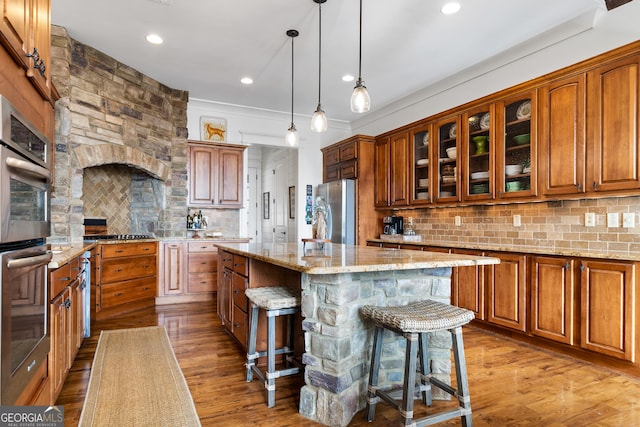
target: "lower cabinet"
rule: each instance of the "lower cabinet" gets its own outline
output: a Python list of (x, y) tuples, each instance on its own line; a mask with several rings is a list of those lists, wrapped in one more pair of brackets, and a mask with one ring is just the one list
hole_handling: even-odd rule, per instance
[[(485, 266), (465, 266), (453, 268), (451, 283), (452, 285), (452, 304), (473, 311), (476, 319), (485, 320)], [(485, 253), (481, 251), (454, 249), (451, 253), (481, 256)]]
[(526, 318), (527, 308), (526, 285), (526, 255), (507, 253), (486, 253), (487, 256), (495, 257), (500, 259), (500, 264), (487, 266), (487, 302), (488, 314), (486, 320), (491, 323), (524, 332), (527, 328)]

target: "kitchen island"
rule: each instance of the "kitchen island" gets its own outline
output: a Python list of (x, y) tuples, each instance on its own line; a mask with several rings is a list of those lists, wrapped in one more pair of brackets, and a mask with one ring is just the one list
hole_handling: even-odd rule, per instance
[[(346, 426), (357, 412), (364, 407), (366, 386), (373, 331), (372, 325), (362, 321), (359, 311), (363, 305), (402, 305), (416, 300), (431, 299), (449, 303), (451, 290), (450, 281), (452, 267), (499, 263), (499, 259), (464, 255), (334, 244), (306, 244), (286, 243), (264, 244), (218, 244), (224, 259), (224, 252), (248, 260), (248, 287), (287, 285), (301, 289), (302, 329), (304, 333), (304, 352), (301, 357), (305, 367), (305, 383), (300, 392), (299, 413), (305, 417), (325, 425)], [(385, 339), (381, 383), (397, 382), (402, 376), (404, 353), (403, 340), (390, 336)], [(450, 382), (451, 363), (449, 333), (431, 334), (429, 355), (433, 372), (444, 381)], [(434, 399), (446, 398), (444, 394), (434, 393)]]

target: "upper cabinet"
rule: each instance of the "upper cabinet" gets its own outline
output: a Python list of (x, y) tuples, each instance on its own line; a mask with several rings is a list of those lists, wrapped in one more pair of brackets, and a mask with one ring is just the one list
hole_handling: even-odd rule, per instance
[(458, 138), (460, 126), (459, 116), (444, 118), (434, 124), (435, 132), (433, 161), (437, 162), (436, 171), (436, 187), (435, 201), (438, 203), (448, 203), (460, 200), (458, 165)]
[(640, 115), (639, 97), (640, 93), (640, 54), (631, 57), (615, 61), (587, 72), (587, 185), (589, 191), (602, 192), (640, 189), (640, 134), (638, 130)]
[(389, 160), (389, 136), (376, 138), (374, 152), (374, 173), (375, 177), (374, 188), (374, 201), (375, 207), (380, 207), (384, 208), (389, 206), (389, 183), (390, 179)]
[(45, 99), (51, 101), (50, 54), (50, 0), (0, 0), (0, 9), (3, 15), (0, 24), (0, 40), (19, 65), (26, 70), (26, 75)]
[(410, 181), (411, 193), (411, 197), (410, 201), (411, 205), (418, 205), (427, 204), (432, 201), (430, 186), (431, 171), (430, 160), (432, 157), (430, 154), (430, 147), (434, 145), (429, 143), (432, 135), (432, 125), (429, 123), (412, 128), (409, 132), (409, 138), (411, 147), (410, 154), (410, 165), (411, 176)]
[(376, 177), (375, 184), (375, 207), (392, 207), (407, 206), (409, 203), (409, 139), (408, 132), (405, 130), (383, 137), (377, 138), (375, 143), (374, 164), (374, 172)]
[(243, 153), (246, 147), (229, 145), (193, 144), (189, 143), (189, 206), (227, 208), (240, 208), (243, 204)]
[(494, 105), (490, 104), (477, 107), (468, 111), (463, 114), (462, 122), (465, 127), (463, 134), (461, 159), (463, 163), (463, 200), (486, 200), (494, 198), (495, 192), (495, 186), (494, 182), (496, 142), (494, 127), (491, 122), (495, 122)]

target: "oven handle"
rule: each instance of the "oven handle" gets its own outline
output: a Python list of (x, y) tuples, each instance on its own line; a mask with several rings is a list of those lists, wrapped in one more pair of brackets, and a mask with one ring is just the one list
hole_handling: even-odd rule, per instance
[(29, 162), (25, 161), (12, 157), (8, 157), (6, 160), (6, 165), (15, 169), (19, 169), (23, 171), (31, 174), (48, 181), (51, 179), (51, 175), (50, 171), (42, 167)]
[(7, 262), (7, 269), (21, 268), (48, 263), (53, 258), (53, 254), (49, 252), (45, 252), (39, 255), (22, 258), (14, 259), (9, 259)]

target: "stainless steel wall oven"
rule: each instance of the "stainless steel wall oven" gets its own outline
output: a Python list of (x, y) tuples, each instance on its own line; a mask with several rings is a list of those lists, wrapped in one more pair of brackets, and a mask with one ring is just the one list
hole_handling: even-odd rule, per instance
[(4, 97), (0, 96), (0, 281), (1, 285), (0, 318), (0, 405), (13, 405), (41, 365), (46, 362), (49, 349), (49, 316), (48, 264), (52, 257), (45, 239), (50, 235), (50, 214), (49, 210), (51, 179), (49, 156), (50, 144), (46, 137), (27, 121)]

